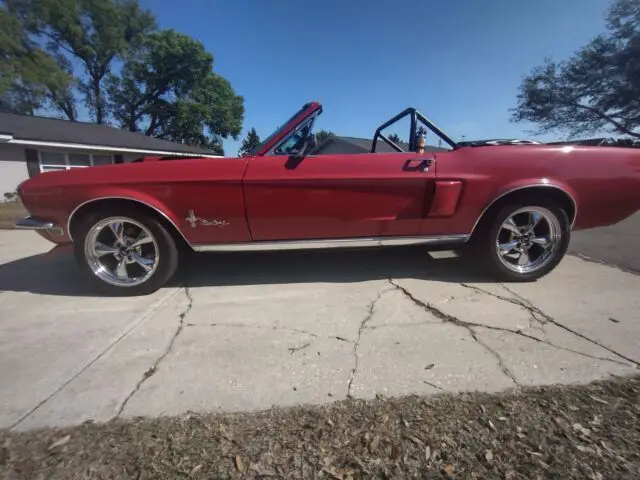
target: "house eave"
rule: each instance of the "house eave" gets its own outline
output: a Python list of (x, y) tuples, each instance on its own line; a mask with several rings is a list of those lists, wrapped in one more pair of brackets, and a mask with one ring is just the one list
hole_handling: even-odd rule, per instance
[(210, 154), (189, 152), (162, 150), (121, 147), (102, 145), (97, 145), (57, 142), (33, 140), (16, 139), (11, 136), (4, 135), (4, 137), (11, 137), (3, 141), (3, 135), (0, 133), (0, 143), (40, 147), (46, 147), (70, 149), (100, 151), (105, 151), (127, 153), (132, 153), (154, 155), (172, 155), (192, 157), (203, 157), (220, 158), (223, 156)]

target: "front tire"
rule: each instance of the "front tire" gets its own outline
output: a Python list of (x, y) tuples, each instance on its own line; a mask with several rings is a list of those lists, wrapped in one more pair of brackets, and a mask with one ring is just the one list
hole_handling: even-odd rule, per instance
[(111, 295), (139, 295), (150, 294), (164, 285), (175, 273), (178, 263), (178, 250), (174, 239), (164, 226), (152, 216), (134, 209), (118, 212), (103, 210), (87, 215), (81, 222), (74, 236), (74, 255), (79, 266), (96, 290)]
[(552, 271), (560, 262), (566, 253), (570, 240), (571, 228), (567, 213), (554, 203), (542, 201), (533, 201), (507, 205), (500, 209), (495, 216), (487, 222), (479, 234), (476, 251), (495, 276), (501, 281), (524, 282), (537, 280)]

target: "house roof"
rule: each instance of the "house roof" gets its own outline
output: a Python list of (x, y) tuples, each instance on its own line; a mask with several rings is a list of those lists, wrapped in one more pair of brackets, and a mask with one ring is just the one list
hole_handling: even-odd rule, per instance
[[(332, 136), (327, 138), (326, 142), (333, 138), (338, 140), (347, 142), (363, 149), (363, 151), (370, 152), (372, 145), (372, 139), (368, 139), (356, 137), (338, 136)], [(387, 153), (395, 153), (396, 151), (383, 140), (379, 140), (376, 147), (376, 152)], [(426, 149), (431, 152), (435, 152), (442, 151), (442, 152), (449, 151), (450, 149), (428, 145), (427, 144)], [(401, 142), (399, 145), (404, 151), (409, 151), (409, 147), (408, 143)]]
[(188, 154), (215, 155), (212, 151), (200, 148), (159, 139), (105, 125), (81, 122), (72, 122), (60, 119), (4, 113), (0, 113), (0, 134), (4, 137), (11, 136), (10, 143), (54, 146), (58, 144), (72, 148), (93, 147), (102, 147), (106, 150), (111, 148), (117, 151), (169, 154), (173, 153)]

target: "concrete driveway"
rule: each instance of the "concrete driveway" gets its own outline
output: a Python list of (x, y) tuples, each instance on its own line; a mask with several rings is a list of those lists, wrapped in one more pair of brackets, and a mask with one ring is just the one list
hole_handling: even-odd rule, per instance
[(211, 254), (194, 256), (170, 286), (148, 297), (104, 298), (93, 296), (79, 277), (71, 258), (45, 254), (52, 246), (32, 232), (2, 231), (0, 241), (0, 428), (26, 429), (126, 417), (176, 414), (188, 411), (247, 410), (355, 398), (468, 390), (494, 391), (526, 385), (583, 382), (608, 376), (638, 373), (640, 359), (640, 276), (569, 255), (555, 272), (535, 283), (502, 285), (486, 280), (475, 267), (442, 252), (429, 255), (416, 248), (352, 251)]

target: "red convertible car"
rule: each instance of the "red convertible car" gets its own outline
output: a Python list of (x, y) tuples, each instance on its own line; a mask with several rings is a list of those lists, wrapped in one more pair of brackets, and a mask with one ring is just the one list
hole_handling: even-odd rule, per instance
[[(571, 231), (613, 224), (640, 210), (640, 149), (541, 144), (532, 141), (496, 140), (457, 143), (416, 110), (409, 108), (376, 129), (370, 151), (324, 152), (311, 131), (322, 107), (315, 101), (304, 106), (249, 155), (238, 158), (208, 158), (146, 157), (130, 163), (40, 174), (20, 184), (18, 193), (31, 216), (17, 222), (16, 227), (34, 229), (55, 244), (72, 243), (79, 266), (97, 286), (110, 293), (141, 294), (157, 290), (174, 275), (182, 249), (200, 251), (325, 248), (420, 244), (473, 252), (500, 281), (533, 281), (556, 268), (567, 250)], [(410, 120), (409, 144), (403, 148), (383, 134), (383, 130), (407, 116)], [(428, 128), (448, 149), (427, 147), (424, 133)]]

